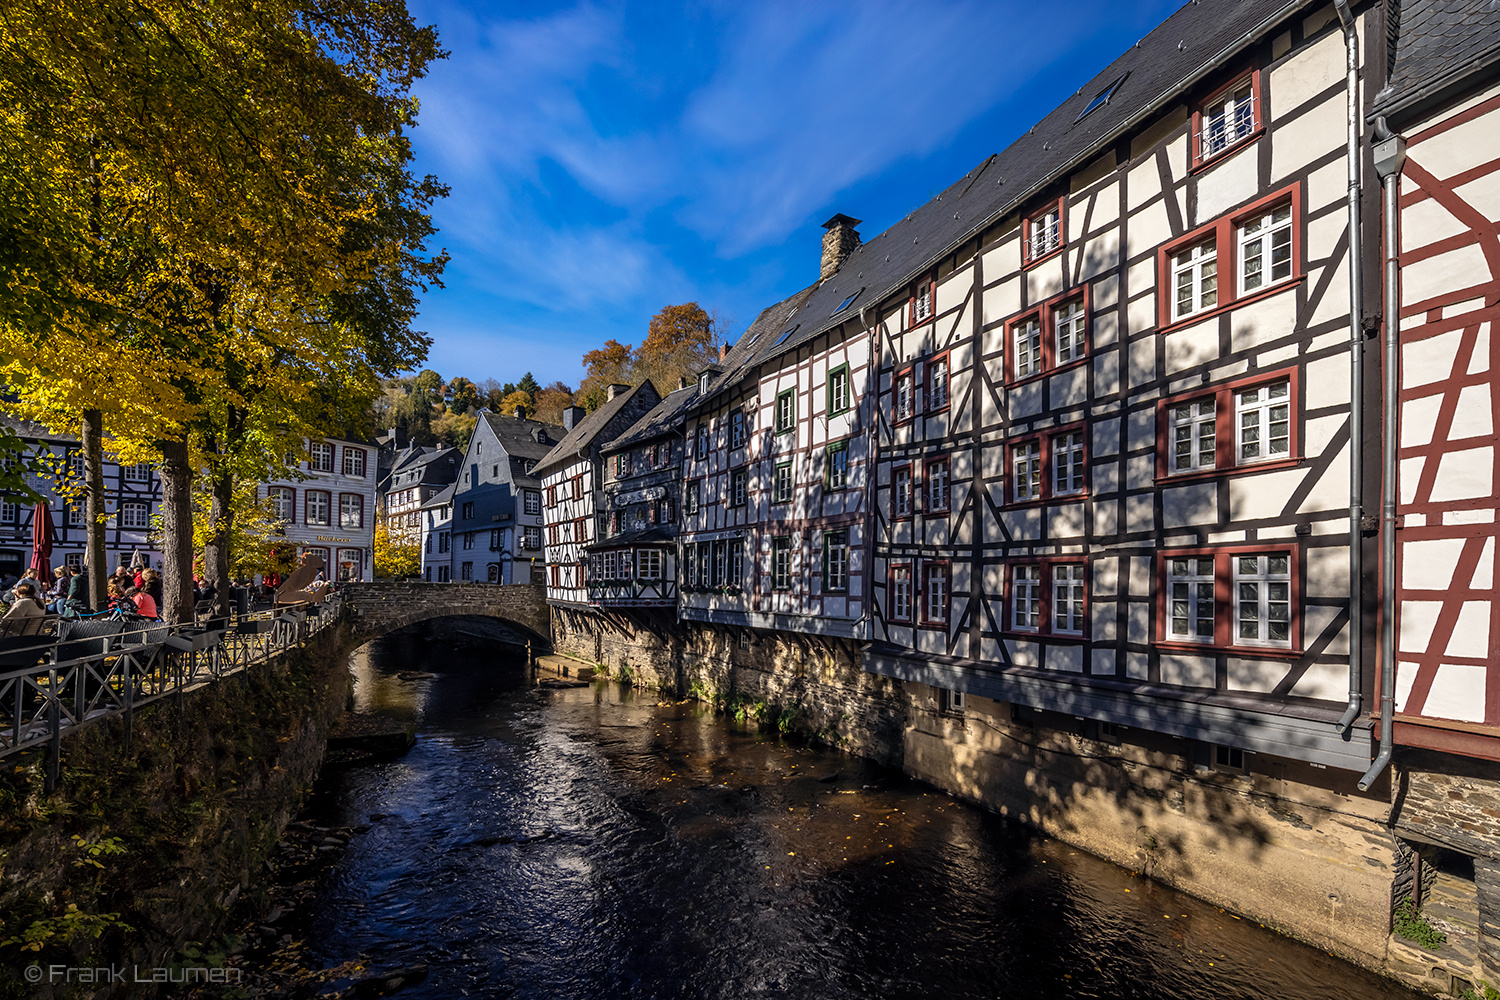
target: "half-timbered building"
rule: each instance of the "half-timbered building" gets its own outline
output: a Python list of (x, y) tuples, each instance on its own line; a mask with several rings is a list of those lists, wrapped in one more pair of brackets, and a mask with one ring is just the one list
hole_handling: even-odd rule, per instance
[(590, 604), (585, 561), (585, 548), (599, 538), (606, 507), (602, 494), (605, 477), (601, 462), (601, 445), (625, 431), (660, 402), (660, 395), (648, 380), (635, 387), (619, 384), (607, 386), (605, 402), (586, 416), (576, 407), (565, 414), (566, 432), (559, 442), (540, 460), (535, 471), (541, 482), (547, 570), (546, 593), (555, 620), (564, 628), (590, 630), (598, 627), (586, 613)]
[[(151, 543), (152, 519), (160, 510), (160, 478), (149, 464), (123, 466), (106, 456), (103, 467), (106, 511), (110, 514), (105, 530), (106, 573), (121, 565), (141, 565), (161, 569), (163, 556)], [(83, 504), (70, 498), (51, 475), (28, 476), (28, 485), (43, 497), (52, 515), (55, 532), (51, 564), (82, 568), (87, 544)], [(17, 576), (32, 562), (32, 520), (35, 507), (14, 497), (0, 497), (0, 577)], [(35, 455), (47, 452), (49, 464), (76, 480), (83, 476), (83, 453), (76, 436), (52, 433), (40, 424), (0, 415), (0, 425), (15, 432)]]
[(698, 396), (696, 384), (670, 392), (634, 424), (599, 449), (604, 481), (597, 539), (584, 547), (586, 588), (589, 606), (616, 613), (644, 609), (674, 617), (678, 595), (677, 514), (681, 505), (684, 447), (683, 414)]

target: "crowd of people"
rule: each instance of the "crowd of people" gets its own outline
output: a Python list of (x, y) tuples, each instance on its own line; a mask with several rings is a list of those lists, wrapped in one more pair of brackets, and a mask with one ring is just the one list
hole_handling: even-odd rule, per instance
[[(8, 606), (2, 618), (32, 617), (47, 614), (91, 614), (95, 611), (90, 602), (88, 579), (81, 569), (64, 565), (54, 570), (50, 581), (40, 579), (34, 569), (27, 569), (19, 579), (8, 577), (0, 580), (0, 595)], [(151, 619), (159, 619), (162, 606), (163, 588), (160, 572), (148, 567), (128, 567), (121, 564), (108, 579), (106, 604), (98, 611), (113, 611)], [(200, 577), (194, 577), (195, 601), (213, 597), (213, 587)]]

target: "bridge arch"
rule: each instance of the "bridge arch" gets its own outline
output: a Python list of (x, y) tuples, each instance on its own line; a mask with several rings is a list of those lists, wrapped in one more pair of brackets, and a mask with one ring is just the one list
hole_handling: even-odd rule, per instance
[(413, 624), (439, 618), (470, 615), (497, 619), (514, 626), (542, 650), (550, 648), (550, 627), (544, 587), (540, 584), (430, 583), (419, 581), (376, 581), (349, 583), (342, 588), (343, 612), (351, 640), (356, 646)]

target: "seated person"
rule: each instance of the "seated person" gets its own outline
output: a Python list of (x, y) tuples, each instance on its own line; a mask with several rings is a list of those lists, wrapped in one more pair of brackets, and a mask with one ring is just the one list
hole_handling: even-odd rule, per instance
[(36, 589), (31, 583), (22, 581), (14, 587), (15, 601), (3, 617), (7, 619), (16, 618), (36, 617), (45, 614), (45, 608), (36, 596)]
[(157, 604), (148, 592), (131, 586), (125, 591), (124, 596), (133, 602), (137, 613), (147, 618), (158, 618)]

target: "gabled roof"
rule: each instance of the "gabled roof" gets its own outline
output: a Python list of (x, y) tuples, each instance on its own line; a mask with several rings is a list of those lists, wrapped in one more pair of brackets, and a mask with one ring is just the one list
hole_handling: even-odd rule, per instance
[(562, 464), (594, 443), (596, 438), (633, 398), (642, 393), (655, 397), (659, 395), (653, 384), (648, 380), (607, 400), (577, 423), (534, 467), (533, 473), (539, 476), (549, 469)]
[(456, 480), (462, 453), (453, 448), (433, 449), (429, 448), (422, 454), (415, 456), (409, 461), (394, 468), (391, 473), (391, 485), (405, 488), (415, 484), (436, 485), (450, 483)]
[[(718, 383), (719, 390), (741, 381), (751, 366), (763, 364), (856, 317), (861, 306), (876, 305), (907, 287), (944, 257), (1014, 211), (1032, 208), (1049, 188), (1060, 194), (1070, 172), (1104, 154), (1118, 138), (1169, 105), (1183, 100), (1195, 83), (1217, 70), (1310, 0), (1195, 0), (1174, 13), (1010, 146), (981, 162), (936, 197), (852, 252), (834, 276), (793, 298), (801, 297), (800, 308), (752, 346), (742, 338), (741, 346), (756, 353)], [(1108, 100), (1084, 116), (1083, 112), (1105, 89), (1118, 84)], [(838, 309), (853, 294), (853, 301)]]
[(1500, 58), (1500, 5), (1491, 0), (1400, 0), (1396, 26), (1397, 35), (1389, 81), (1375, 99), (1372, 114), (1393, 116), (1419, 105), (1465, 79), (1493, 69)]
[[(536, 461), (541, 459), (568, 433), (562, 426), (529, 419), (501, 415), (482, 409), (481, 414), (509, 456)], [(538, 431), (542, 431), (543, 441), (538, 441), (534, 435)]]
[(601, 452), (606, 453), (669, 434), (675, 434), (686, 412), (698, 396), (698, 389), (695, 385), (669, 393), (651, 410), (616, 438), (601, 445)]
[(448, 486), (434, 494), (421, 504), (422, 509), (444, 506), (453, 502), (455, 491), (455, 484), (449, 484)]

